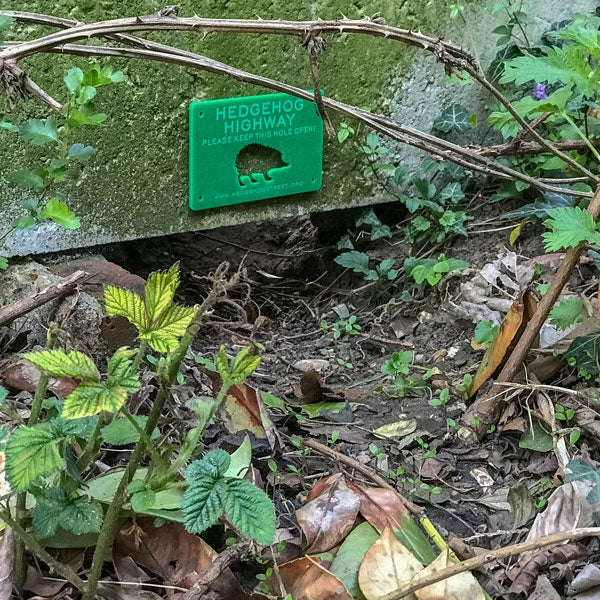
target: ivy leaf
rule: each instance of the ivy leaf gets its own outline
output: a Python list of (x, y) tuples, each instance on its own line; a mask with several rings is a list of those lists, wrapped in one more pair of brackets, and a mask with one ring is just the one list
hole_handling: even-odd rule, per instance
[(561, 330), (565, 330), (575, 323), (583, 320), (581, 316), (583, 308), (583, 301), (578, 297), (564, 299), (550, 311), (549, 318), (551, 323)]
[(178, 264), (176, 263), (167, 271), (158, 271), (150, 275), (145, 287), (145, 303), (149, 321), (152, 325), (157, 321), (168, 307), (172, 304), (175, 293), (179, 285), (179, 281)]
[(140, 296), (136, 293), (109, 285), (105, 287), (104, 298), (106, 312), (110, 316), (114, 316), (118, 315), (126, 318), (139, 330), (143, 329), (146, 324), (146, 314), (144, 302)]
[(600, 334), (596, 333), (585, 336), (578, 337), (573, 341), (565, 354), (565, 359), (574, 359), (578, 367), (584, 369), (590, 374), (595, 376), (600, 374), (600, 369), (598, 359), (600, 355)]
[(62, 488), (50, 488), (37, 497), (33, 515), (33, 524), (36, 532), (41, 538), (46, 538), (55, 534), (59, 527), (76, 535), (80, 535), (99, 531), (103, 520), (103, 509), (98, 501), (81, 496), (70, 498)]
[(94, 363), (89, 357), (82, 353), (77, 351), (65, 352), (61, 350), (47, 350), (38, 352), (26, 353), (21, 356), (37, 366), (47, 374), (54, 377), (69, 377), (87, 382), (98, 382), (100, 377), (98, 370)]
[(44, 180), (40, 175), (32, 171), (23, 170), (21, 171), (13, 172), (8, 177), (9, 182), (10, 182), (22, 189), (32, 189), (38, 191), (44, 188)]
[(579, 481), (588, 481), (595, 485), (594, 486), (587, 496), (587, 500), (591, 503), (596, 503), (600, 502), (600, 471), (596, 469), (584, 460), (572, 460), (567, 465), (567, 471), (565, 479), (566, 482)]
[(43, 219), (48, 219), (67, 229), (74, 230), (80, 228), (80, 220), (59, 198), (53, 197), (48, 202), (44, 208), (39, 214), (39, 217)]
[(273, 543), (275, 536), (275, 516), (274, 505), (265, 493), (249, 481), (235, 478), (226, 478), (227, 492), (225, 496), (225, 511), (232, 524), (243, 534), (252, 539), (257, 540), (260, 544), (268, 545)]
[(83, 417), (96, 415), (104, 411), (115, 412), (119, 410), (124, 404), (128, 396), (127, 391), (122, 386), (109, 387), (101, 383), (83, 383), (66, 397), (62, 412), (62, 417), (66, 419), (74, 419)]
[(23, 139), (28, 141), (33, 145), (44, 145), (50, 143), (59, 141), (56, 120), (52, 117), (45, 119), (30, 119), (23, 125), (19, 128), (19, 134)]
[(71, 93), (75, 93), (79, 89), (83, 82), (84, 75), (82, 69), (75, 67), (68, 70), (66, 77), (64, 77), (64, 81), (67, 88)]
[(42, 475), (49, 474), (64, 463), (59, 451), (59, 445), (60, 439), (50, 424), (44, 423), (33, 427), (21, 426), (14, 430), (8, 442), (6, 449), (6, 468), (9, 482), (12, 488), (17, 491), (27, 489), (33, 481)]
[(335, 262), (343, 267), (348, 268), (357, 273), (367, 274), (369, 270), (369, 258), (367, 254), (357, 251), (349, 251), (341, 254), (333, 260)]
[(500, 219), (520, 219), (532, 216), (542, 219), (548, 217), (548, 211), (554, 208), (569, 207), (573, 207), (573, 198), (565, 194), (551, 193), (545, 193), (543, 198), (502, 215)]
[(586, 211), (578, 207), (572, 207), (568, 208), (559, 208), (548, 210), (549, 219), (543, 223), (552, 231), (543, 233), (546, 252), (553, 252), (570, 247), (576, 247), (579, 243), (584, 242), (596, 244), (600, 244), (600, 233), (597, 232), (593, 217)]
[(464, 199), (465, 195), (459, 182), (453, 182), (446, 185), (440, 192), (439, 200), (449, 200), (453, 203), (457, 203)]
[(462, 133), (467, 131), (472, 128), (469, 122), (468, 123), (469, 114), (466, 108), (460, 104), (453, 104), (442, 112), (438, 118), (434, 121), (433, 128), (436, 130), (444, 133), (455, 132)]
[(95, 154), (96, 150), (93, 146), (85, 146), (81, 143), (74, 143), (69, 149), (68, 153), (68, 157), (74, 160), (81, 162), (86, 162), (91, 156)]

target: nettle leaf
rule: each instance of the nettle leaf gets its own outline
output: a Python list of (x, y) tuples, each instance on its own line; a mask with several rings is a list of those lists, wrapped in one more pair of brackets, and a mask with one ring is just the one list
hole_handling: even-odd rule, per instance
[(453, 132), (463, 133), (471, 129), (471, 125), (469, 122), (469, 114), (466, 108), (460, 104), (453, 104), (442, 112), (438, 118), (434, 122), (433, 127), (435, 130), (446, 133)]
[(45, 119), (30, 119), (23, 125), (19, 129), (19, 134), (24, 140), (28, 141), (33, 145), (44, 145), (50, 143), (59, 141), (56, 120), (52, 117)]
[(99, 381), (100, 377), (97, 367), (91, 359), (83, 353), (75, 351), (67, 352), (60, 350), (47, 350), (38, 352), (26, 353), (21, 356), (37, 366), (49, 375), (55, 377), (69, 377), (88, 382), (95, 382)]
[(69, 149), (68, 153), (68, 157), (74, 160), (81, 162), (86, 162), (91, 156), (95, 154), (96, 150), (93, 146), (85, 146), (81, 143), (74, 143)]
[(81, 224), (79, 219), (73, 212), (69, 210), (68, 206), (57, 197), (53, 197), (48, 202), (44, 208), (39, 214), (39, 217), (43, 219), (48, 219), (67, 229), (74, 230), (79, 228)]
[(572, 325), (583, 320), (581, 314), (583, 310), (583, 301), (578, 297), (564, 299), (550, 311), (549, 316), (550, 322), (559, 329), (566, 330)]
[(565, 354), (565, 359), (574, 359), (578, 367), (584, 369), (590, 374), (595, 376), (600, 374), (600, 333), (595, 333), (589, 335), (578, 337), (573, 341)]
[(240, 479), (224, 476), (230, 464), (230, 457), (224, 450), (212, 450), (203, 458), (191, 464), (184, 475), (190, 485), (184, 494), (181, 505), (186, 529), (193, 533), (200, 533), (215, 523), (225, 513), (231, 522), (240, 532), (264, 545), (272, 544), (275, 534), (275, 516), (274, 507), (267, 495), (251, 483)]
[(367, 254), (357, 251), (349, 251), (341, 254), (333, 260), (335, 262), (343, 267), (348, 268), (357, 273), (365, 274), (369, 272), (369, 258)]
[(562, 208), (552, 209), (548, 211), (549, 219), (543, 223), (552, 231), (543, 233), (546, 252), (554, 252), (565, 248), (577, 246), (581, 242), (596, 244), (600, 244), (600, 233), (597, 232), (593, 217), (586, 211), (578, 207), (573, 207), (569, 208)]
[(9, 182), (22, 189), (32, 189), (38, 191), (44, 188), (44, 181), (42, 177), (35, 172), (26, 170), (14, 172), (8, 176)]
[(75, 93), (79, 88), (82, 85), (84, 76), (83, 72), (80, 68), (74, 67), (68, 70), (66, 77), (64, 77), (64, 81), (67, 88), (71, 93)]
[(34, 217), (30, 215), (24, 215), (14, 219), (11, 224), (14, 229), (18, 230), (22, 230), (35, 228), (37, 223)]
[[(103, 440), (108, 444), (115, 446), (122, 446), (137, 443), (140, 437), (139, 432), (127, 418), (116, 418), (101, 430)], [(135, 420), (142, 429), (146, 429), (147, 417), (143, 416), (134, 416)], [(155, 439), (159, 437), (160, 433), (157, 428), (152, 432), (151, 439)]]
[(496, 335), (499, 329), (499, 326), (494, 324), (492, 320), (487, 320), (477, 323), (474, 334), (475, 339), (478, 344), (487, 344), (492, 342)]
[(94, 384), (90, 383), (83, 383), (66, 397), (62, 412), (62, 417), (66, 419), (74, 419), (83, 417), (96, 415), (104, 411), (115, 412), (119, 410), (124, 404), (128, 396), (127, 391), (122, 386), (109, 387), (105, 384), (101, 383)]
[(9, 439), (6, 449), (6, 469), (9, 483), (14, 490), (25, 490), (40, 476), (49, 474), (62, 465), (64, 461), (60, 454), (59, 445), (62, 438), (58, 436), (51, 424), (45, 423), (33, 427), (21, 426), (14, 430)]
[(146, 313), (144, 303), (141, 297), (136, 293), (109, 285), (105, 289), (104, 295), (105, 309), (109, 316), (114, 316), (118, 315), (127, 318), (139, 331), (145, 327), (146, 319)]
[(99, 531), (103, 521), (103, 511), (99, 501), (82, 496), (69, 497), (63, 489), (57, 488), (49, 488), (36, 498), (36, 505), (33, 512), (33, 523), (36, 533), (42, 538), (51, 537), (60, 528), (78, 535), (97, 532)]

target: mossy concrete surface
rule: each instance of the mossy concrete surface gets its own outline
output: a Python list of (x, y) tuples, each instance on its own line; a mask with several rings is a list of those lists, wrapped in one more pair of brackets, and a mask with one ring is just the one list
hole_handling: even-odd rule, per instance
[[(81, 218), (82, 226), (78, 231), (67, 231), (49, 223), (33, 231), (15, 232), (5, 241), (9, 253), (16, 255), (50, 251), (277, 218), (380, 201), (362, 177), (361, 158), (352, 145), (325, 140), (324, 187), (318, 192), (237, 205), (227, 208), (192, 213), (187, 207), (187, 112), (190, 101), (258, 94), (262, 89), (208, 73), (154, 62), (115, 60), (111, 64), (127, 73), (129, 82), (99, 90), (97, 105), (110, 116), (107, 127), (82, 132), (80, 141), (95, 146), (98, 151), (79, 176), (61, 185), (57, 192)], [(327, 46), (320, 60), (321, 85), (329, 97), (387, 112), (399, 103), (405, 107), (403, 117), (410, 122), (410, 105), (415, 105), (405, 81), (424, 74), (414, 72), (415, 50), (388, 40), (355, 35), (327, 36)], [(442, 35), (447, 29), (449, 6), (448, 0), (309, 0), (182, 0), (180, 14), (225, 18), (303, 19), (319, 18), (360, 18), (378, 13), (390, 24)], [(243, 69), (278, 79), (306, 89), (312, 86), (307, 54), (295, 37), (237, 34), (157, 33), (147, 33), (148, 38), (185, 48)], [(0, 8), (32, 11), (89, 22), (106, 19), (154, 13), (165, 5), (153, 0), (1, 0)], [(22, 212), (23, 193), (8, 184), (6, 177), (13, 170), (36, 167), (44, 149), (30, 150), (10, 132), (0, 132), (0, 211), (5, 224)], [(39, 55), (26, 59), (22, 64), (38, 83), (60, 100), (64, 95), (62, 78), (69, 67), (86, 65), (84, 59), (54, 55)], [(47, 115), (46, 108), (29, 99), (10, 118), (15, 121)], [(40, 34), (44, 28), (18, 26), (15, 34), (20, 40)], [(474, 27), (490, 46), (494, 43), (487, 23), (478, 22)], [(436, 96), (420, 96), (434, 115), (441, 109)], [(482, 10), (480, 14), (489, 14), (492, 2), (471, 2)], [(536, 11), (553, 10), (546, 3)]]

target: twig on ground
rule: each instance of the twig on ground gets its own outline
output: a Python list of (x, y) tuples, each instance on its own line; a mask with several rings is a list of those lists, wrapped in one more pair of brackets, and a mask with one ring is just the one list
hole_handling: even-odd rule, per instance
[(251, 554), (251, 542), (245, 540), (228, 547), (220, 553), (206, 570), (202, 574), (196, 583), (186, 593), (182, 595), (181, 600), (199, 600), (205, 596), (208, 592), (212, 583), (232, 564), (238, 561), (243, 560)]
[(452, 576), (479, 568), (490, 562), (531, 551), (544, 549), (564, 543), (590, 537), (600, 537), (600, 527), (591, 527), (575, 529), (571, 531), (555, 533), (532, 540), (500, 548), (469, 559), (461, 563), (454, 564), (443, 570), (431, 573), (423, 577), (416, 576), (410, 583), (399, 590), (381, 596), (378, 600), (399, 600), (415, 592), (435, 583), (448, 579)]
[(92, 277), (92, 275), (83, 271), (76, 271), (72, 275), (33, 294), (33, 295), (0, 308), (0, 326), (4, 326), (9, 324), (16, 319), (49, 302), (57, 298), (73, 293), (79, 285)]

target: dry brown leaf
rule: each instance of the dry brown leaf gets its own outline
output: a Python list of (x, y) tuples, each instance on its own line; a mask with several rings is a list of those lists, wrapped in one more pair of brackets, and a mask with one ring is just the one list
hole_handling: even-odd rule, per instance
[[(415, 592), (416, 597), (420, 600), (485, 600), (485, 594), (481, 587), (473, 575), (469, 572), (464, 572), (421, 589)], [(443, 570), (450, 566), (449, 549), (447, 549), (438, 556), (434, 562), (429, 565), (416, 576), (412, 583), (417, 583), (421, 578), (425, 578), (429, 575)]]
[[(158, 528), (153, 525), (153, 519), (137, 519), (136, 524), (123, 527), (116, 538), (113, 551), (120, 556), (130, 556), (136, 563), (160, 577), (166, 583), (190, 589), (218, 554), (199, 537), (187, 532), (181, 523), (168, 523)], [(248, 598), (231, 572), (228, 568), (215, 580), (210, 589), (216, 593), (215, 597), (224, 600)]]
[(360, 499), (360, 512), (365, 519), (376, 529), (381, 532), (388, 526), (398, 529), (402, 529), (404, 520), (408, 513), (400, 497), (393, 489), (385, 488), (366, 488), (358, 485), (350, 481), (347, 481), (348, 488)]
[(352, 528), (356, 520), (360, 504), (359, 498), (350, 490), (341, 474), (329, 478), (326, 486), (320, 486), (321, 493), (295, 512), (306, 541), (306, 553), (313, 554), (329, 550), (342, 541)]
[(508, 356), (510, 347), (515, 344), (528, 320), (533, 309), (531, 293), (526, 292), (519, 295), (512, 305), (501, 324), (497, 334), (487, 350), (475, 376), (468, 392), (469, 397), (473, 396), (482, 385), (489, 379)]
[[(423, 570), (423, 566), (405, 546), (398, 541), (391, 527), (387, 526), (376, 542), (369, 548), (360, 566), (358, 580), (361, 591), (367, 600), (378, 600), (400, 589), (413, 580), (416, 574)], [(403, 600), (417, 600), (415, 594), (404, 596)]]
[(0, 600), (10, 600), (12, 595), (12, 573), (14, 557), (13, 534), (11, 528), (5, 528), (1, 539), (0, 540)]
[[(38, 368), (27, 360), (21, 359), (9, 365), (2, 374), (2, 380), (5, 386), (12, 389), (34, 393), (40, 378), (41, 372)], [(79, 382), (73, 379), (65, 377), (53, 378), (49, 379), (48, 389), (59, 397), (63, 398), (70, 394), (77, 386)]]
[[(303, 557), (279, 566), (279, 574), (287, 594), (291, 595), (294, 600), (354, 600), (340, 580), (309, 557)], [(273, 592), (277, 594), (281, 591), (274, 587)]]

